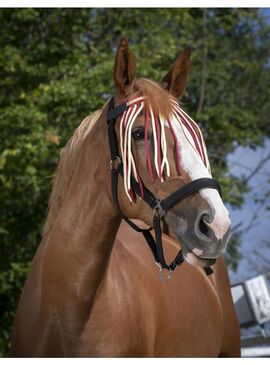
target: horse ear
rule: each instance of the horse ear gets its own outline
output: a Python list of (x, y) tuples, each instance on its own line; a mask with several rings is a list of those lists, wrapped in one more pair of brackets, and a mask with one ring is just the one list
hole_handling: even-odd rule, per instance
[(184, 92), (187, 84), (189, 68), (190, 64), (190, 49), (188, 46), (183, 52), (183, 53), (178, 56), (172, 67), (165, 77), (161, 80), (161, 86), (165, 89), (169, 90), (172, 95), (178, 99)]
[(128, 46), (128, 42), (126, 38), (122, 38), (119, 45), (117, 52), (115, 61), (114, 74), (114, 78), (115, 84), (117, 89), (120, 93), (125, 95), (129, 93), (132, 88), (133, 82), (135, 78), (136, 72), (136, 60), (134, 56)]

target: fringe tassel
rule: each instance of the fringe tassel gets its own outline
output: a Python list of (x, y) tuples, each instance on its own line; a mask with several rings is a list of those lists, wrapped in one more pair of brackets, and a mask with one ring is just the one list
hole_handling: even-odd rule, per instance
[[(168, 124), (174, 140), (175, 148), (177, 159), (177, 168), (180, 175), (182, 174), (181, 161), (181, 157), (178, 145), (178, 141), (171, 120), (165, 120), (162, 116), (156, 117), (150, 105), (149, 110), (145, 110), (145, 131), (144, 142), (147, 164), (150, 180), (153, 184), (154, 180), (154, 175), (151, 160), (148, 141), (149, 123), (151, 123), (154, 145), (154, 168), (158, 178), (162, 183), (166, 177), (170, 177), (170, 166), (167, 154), (167, 143), (165, 129), (165, 125)], [(145, 106), (144, 101), (145, 97), (140, 97), (127, 102), (128, 108), (124, 113), (120, 121), (120, 147), (122, 156), (124, 176), (124, 187), (127, 196), (131, 204), (135, 199), (135, 195), (131, 185), (131, 175), (133, 175), (140, 187), (142, 198), (143, 196), (143, 184), (136, 168), (131, 146), (132, 142), (132, 129), (136, 119)], [(174, 100), (172, 115), (181, 126), (186, 137), (189, 142), (198, 154), (210, 172), (210, 167), (205, 144), (201, 131), (197, 125), (179, 106)]]

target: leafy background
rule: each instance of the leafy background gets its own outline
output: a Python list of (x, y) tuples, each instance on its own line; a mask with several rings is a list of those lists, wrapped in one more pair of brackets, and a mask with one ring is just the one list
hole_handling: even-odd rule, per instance
[[(270, 40), (270, 28), (261, 9), (187, 9), (104, 9), (0, 9), (0, 90), (0, 123), (1, 131), (0, 180), (1, 187), (0, 198), (1, 210), (0, 245), (0, 356), (8, 355), (10, 332), (18, 299), (31, 261), (41, 237), (40, 233), (46, 215), (47, 203), (52, 181), (51, 177), (57, 164), (59, 152), (80, 122), (85, 116), (103, 105), (113, 92), (113, 81), (112, 74), (115, 51), (122, 35), (127, 37), (138, 62), (138, 75), (159, 81), (179, 53), (188, 45), (192, 48), (192, 64), (188, 88), (182, 100), (184, 107), (200, 125), (205, 136), (214, 177), (218, 178), (224, 188), (224, 199), (231, 208), (240, 208), (250, 187), (247, 180), (231, 172), (228, 168), (227, 156), (240, 146), (255, 149), (269, 136), (270, 88), (269, 60)], [(236, 230), (227, 253), (227, 262), (232, 269), (236, 269), (239, 259), (239, 245), (241, 241), (241, 232)]]

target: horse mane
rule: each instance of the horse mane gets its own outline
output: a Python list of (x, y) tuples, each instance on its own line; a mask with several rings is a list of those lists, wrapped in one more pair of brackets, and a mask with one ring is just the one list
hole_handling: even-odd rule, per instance
[(44, 236), (51, 228), (56, 219), (59, 212), (62, 206), (73, 175), (76, 164), (77, 159), (82, 146), (85, 139), (88, 135), (92, 129), (101, 114), (102, 110), (98, 110), (86, 117), (76, 129), (72, 137), (68, 141), (64, 148), (61, 149), (60, 154), (60, 159), (56, 170), (53, 176), (53, 186), (48, 205), (48, 212), (46, 220), (44, 225), (43, 232)]
[[(43, 230), (43, 236), (50, 230), (54, 223), (62, 206), (71, 181), (78, 156), (84, 141), (92, 129), (101, 114), (102, 110), (98, 110), (86, 117), (77, 128), (74, 133), (60, 153), (59, 163), (53, 176), (53, 186), (48, 205), (48, 211)], [(146, 96), (146, 107), (150, 104), (155, 116), (160, 114), (168, 118), (172, 109), (172, 104), (171, 102), (174, 98), (170, 95), (168, 91), (164, 89), (158, 84), (145, 78), (141, 78), (136, 80), (133, 86), (132, 94), (128, 95), (128, 99), (132, 99), (136, 95)]]

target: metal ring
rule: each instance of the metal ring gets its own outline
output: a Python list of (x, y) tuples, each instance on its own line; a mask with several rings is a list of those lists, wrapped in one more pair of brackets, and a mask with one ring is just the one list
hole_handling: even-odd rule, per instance
[(168, 271), (168, 275), (169, 276), (165, 277), (164, 278), (163, 271), (168, 269), (160, 268), (159, 272), (160, 280), (163, 282), (169, 281), (171, 278), (172, 272), (173, 272), (170, 268)]
[[(112, 170), (116, 170), (119, 165), (120, 163), (121, 165), (121, 158), (119, 156), (115, 156), (114, 158), (110, 160), (110, 169)], [(118, 162), (118, 163), (117, 167), (113, 167), (115, 166), (113, 165), (115, 161), (116, 159)]]
[(153, 216), (154, 214), (157, 218), (161, 219), (164, 216), (166, 215), (166, 210), (162, 207), (161, 202), (158, 198), (156, 201), (156, 205), (153, 209)]

